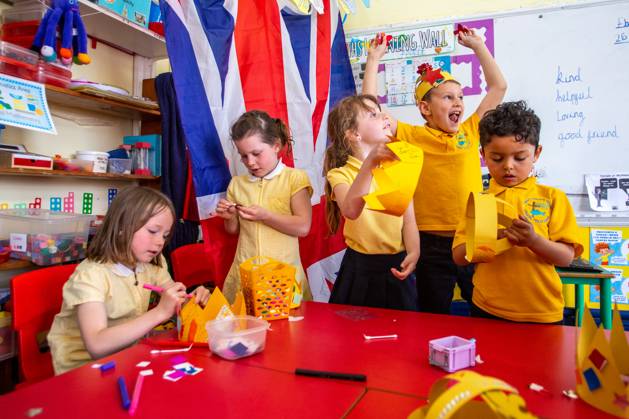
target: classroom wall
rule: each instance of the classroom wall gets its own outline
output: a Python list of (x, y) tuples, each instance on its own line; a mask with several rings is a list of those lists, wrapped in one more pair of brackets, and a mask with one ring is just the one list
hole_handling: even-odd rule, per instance
[(365, 7), (362, 1), (356, 0), (357, 8), (357, 13), (353, 15), (348, 15), (344, 25), (345, 32), (349, 32), (375, 28), (380, 28), (407, 23), (411, 24), (424, 21), (447, 20), (455, 20), (460, 17), (468, 18), (477, 15), (484, 15), (521, 9), (531, 9), (579, 3), (589, 3), (593, 1), (578, 0), (460, 0), (432, 1), (384, 0), (371, 0), (369, 8)]

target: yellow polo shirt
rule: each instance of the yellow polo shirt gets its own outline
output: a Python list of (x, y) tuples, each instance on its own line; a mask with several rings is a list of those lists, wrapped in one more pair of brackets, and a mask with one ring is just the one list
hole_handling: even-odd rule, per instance
[(475, 113), (460, 125), (459, 130), (456, 134), (450, 134), (424, 126), (414, 126), (398, 121), (396, 137), (420, 147), (424, 150), (424, 162), (414, 198), (414, 206), (418, 231), (455, 231), (461, 216), (464, 212), (469, 192), (482, 192), (482, 177), (479, 150), (479, 116)]
[[(346, 219), (343, 232), (347, 246), (358, 252), (365, 254), (395, 254), (405, 250), (402, 236), (403, 216), (394, 216), (376, 211), (372, 211), (365, 208), (357, 219), (353, 220)], [(326, 176), (333, 190), (336, 185), (343, 184), (351, 185), (355, 180), (363, 162), (350, 155), (347, 162), (343, 167), (330, 170)], [(376, 186), (375, 182), (372, 178), (370, 192), (374, 191)], [(336, 199), (333, 194), (331, 199)]]
[[(145, 313), (148, 309), (151, 290), (143, 289), (143, 284), (150, 284), (167, 288), (173, 281), (169, 274), (164, 256), (160, 256), (163, 268), (143, 262), (137, 266), (135, 276), (133, 271), (121, 264), (102, 263), (86, 260), (80, 263), (63, 287), (63, 301), (60, 313), (56, 315), (47, 338), (50, 346), (55, 374), (60, 374), (92, 361), (83, 341), (79, 328), (77, 312), (79, 305), (88, 302), (102, 302), (105, 306), (109, 328), (129, 321)], [(137, 277), (138, 285), (134, 285)]]
[[(300, 283), (304, 300), (313, 300), (300, 258), (298, 237), (289, 235), (279, 231), (258, 221), (251, 221), (240, 218), (238, 243), (234, 259), (223, 286), (223, 293), (229, 302), (233, 303), (237, 293), (241, 290), (240, 271), (240, 264), (251, 257), (258, 256), (265, 256), (292, 265), (296, 268), (296, 278)], [(249, 175), (234, 176), (227, 189), (227, 200), (245, 206), (257, 205), (279, 214), (292, 215), (291, 204), (292, 196), (302, 189), (306, 189), (311, 197), (312, 188), (307, 175), (303, 170), (287, 167), (280, 161), (275, 169), (263, 178), (254, 177)]]
[[(476, 265), (473, 281), (474, 285), (473, 303), (488, 313), (513, 321), (549, 323), (560, 321), (563, 317), (564, 300), (562, 293), (562, 284), (554, 266), (548, 263), (526, 247), (515, 246), (498, 255), (490, 263), (480, 263)], [(533, 176), (518, 185), (510, 188), (499, 185), (492, 178), (488, 192), (516, 207), (518, 213), (526, 216), (533, 225), (536, 233), (552, 241), (572, 244), (575, 249), (575, 257), (582, 253), (584, 247), (578, 242), (577, 223), (571, 205), (564, 193), (556, 188), (537, 184)], [(453, 247), (466, 243), (465, 223), (461, 222), (454, 238)]]

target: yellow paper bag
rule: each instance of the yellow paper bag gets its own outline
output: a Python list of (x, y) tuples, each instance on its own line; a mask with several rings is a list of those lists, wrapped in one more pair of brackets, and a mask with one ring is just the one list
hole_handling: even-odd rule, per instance
[(493, 194), (483, 193), (471, 192), (468, 199), (466, 210), (466, 260), (473, 263), (482, 262), (489, 262), (497, 255), (512, 247), (511, 243), (506, 238), (498, 239), (498, 225), (507, 228), (511, 226), (513, 219), (517, 217), (517, 211), (513, 206), (506, 202), (497, 198)]
[[(267, 320), (283, 319), (288, 317), (290, 309), (299, 305), (301, 301), (301, 290), (296, 281), (296, 270), (294, 266), (266, 257), (253, 257), (240, 264), (241, 283), (247, 307), (249, 314)], [(298, 299), (293, 297), (295, 293), (300, 294)]]
[(411, 201), (415, 192), (423, 164), (423, 149), (407, 143), (399, 141), (393, 137), (390, 137), (392, 141), (386, 145), (399, 159), (398, 161), (389, 161), (382, 163), (379, 167), (371, 170), (376, 184), (376, 191), (362, 197), (366, 203), (366, 209), (383, 212), (392, 215), (400, 216), (404, 213)]

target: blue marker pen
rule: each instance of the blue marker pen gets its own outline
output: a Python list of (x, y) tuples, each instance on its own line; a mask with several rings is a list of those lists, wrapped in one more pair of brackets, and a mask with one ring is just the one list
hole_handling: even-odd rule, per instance
[(126, 384), (124, 377), (119, 377), (117, 381), (120, 394), (121, 398), (121, 402), (123, 409), (128, 410), (130, 406), (131, 402), (129, 398), (129, 397)]
[(100, 366), (100, 368), (101, 372), (105, 372), (107, 371), (115, 368), (115, 361), (110, 361)]

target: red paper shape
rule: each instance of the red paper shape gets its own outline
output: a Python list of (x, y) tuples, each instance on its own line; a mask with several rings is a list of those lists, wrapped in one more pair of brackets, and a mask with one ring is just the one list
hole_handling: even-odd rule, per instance
[(438, 80), (444, 78), (441, 74), (441, 70), (439, 69), (436, 69), (428, 71), (422, 76), (422, 80), (434, 85)]
[(595, 349), (590, 353), (589, 358), (590, 360), (599, 371), (603, 369), (607, 363), (607, 361), (605, 357), (597, 350), (599, 349)]

